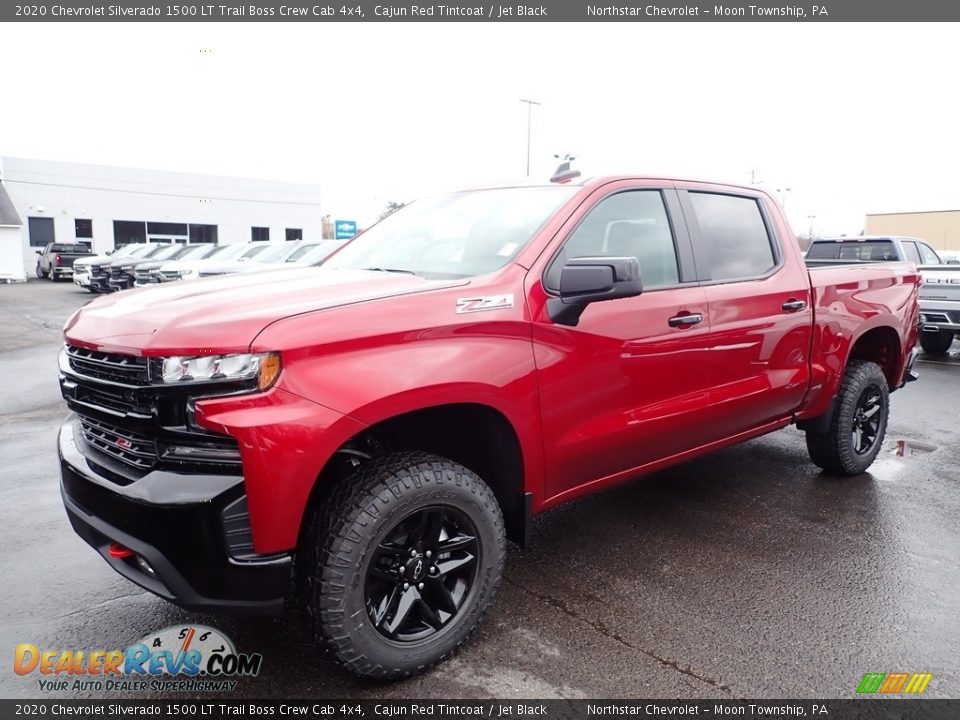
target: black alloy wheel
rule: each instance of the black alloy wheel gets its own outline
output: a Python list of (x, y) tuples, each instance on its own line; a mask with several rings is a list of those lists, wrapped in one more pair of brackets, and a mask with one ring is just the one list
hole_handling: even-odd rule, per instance
[(382, 635), (395, 642), (413, 642), (428, 638), (441, 630), (457, 615), (475, 584), (478, 566), (479, 549), (476, 531), (472, 523), (464, 514), (449, 506), (435, 506), (416, 511), (405, 518), (390, 531), (374, 552), (366, 574), (365, 604), (372, 623)]
[(501, 580), (506, 551), (504, 518), (496, 495), (476, 473), (450, 459), (418, 451), (405, 451), (372, 458), (351, 470), (346, 468), (322, 502), (313, 506), (298, 551), (295, 581), (297, 600), (314, 632), (344, 666), (357, 674), (384, 680), (410, 676), (422, 672), (451, 654), (470, 637), (491, 604)]
[(881, 424), (883, 409), (881, 389), (875, 385), (870, 385), (861, 392), (853, 417), (852, 428), (852, 445), (855, 452), (859, 455), (864, 455), (872, 449), (877, 441)]

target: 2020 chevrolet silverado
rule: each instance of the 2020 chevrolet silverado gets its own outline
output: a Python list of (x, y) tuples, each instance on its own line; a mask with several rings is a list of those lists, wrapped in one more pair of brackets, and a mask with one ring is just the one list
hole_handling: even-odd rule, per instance
[(35, 251), (38, 256), (36, 270), (36, 274), (38, 278), (50, 277), (51, 280), (56, 281), (64, 277), (72, 277), (74, 264), (76, 260), (92, 256), (92, 252), (88, 246), (82, 243), (71, 244), (53, 243), (48, 243), (43, 249)]
[(356, 673), (389, 679), (417, 672), (446, 657), (466, 639), (491, 604), (503, 570), (506, 537), (524, 543), (532, 515), (590, 492), (795, 423), (805, 431), (812, 461), (830, 473), (852, 476), (868, 468), (881, 448), (889, 413), (888, 395), (910, 379), (918, 316), (918, 274), (911, 264), (842, 265), (808, 271), (782, 211), (757, 189), (656, 178), (616, 177), (563, 185), (497, 188), (444, 195), (407, 205), (334, 253), (322, 267), (248, 274), (140, 289), (97, 299), (68, 319), (59, 369), (63, 395), (73, 412), (59, 435), (63, 498), (71, 524), (115, 570), (162, 597), (194, 610), (278, 612), (288, 601), (306, 609), (320, 640)]
[(938, 355), (946, 355), (960, 330), (960, 265), (948, 264), (934, 268), (925, 268), (922, 273), (924, 282), (920, 290), (919, 298), (921, 321), (920, 343), (925, 352)]

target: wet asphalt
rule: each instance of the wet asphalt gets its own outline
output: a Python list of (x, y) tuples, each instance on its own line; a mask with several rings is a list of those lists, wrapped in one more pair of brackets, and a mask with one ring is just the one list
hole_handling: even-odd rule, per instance
[(808, 461), (801, 433), (791, 428), (564, 506), (538, 518), (531, 549), (512, 549), (496, 605), (473, 640), (452, 659), (422, 677), (386, 685), (357, 680), (324, 658), (294, 624), (282, 619), (240, 619), (194, 615), (167, 604), (114, 573), (69, 527), (59, 497), (55, 437), (67, 413), (58, 393), (56, 363), (61, 325), (75, 308), (93, 297), (71, 284), (33, 281), (0, 289), (0, 697), (39, 697), (36, 675), (25, 679), (11, 672), (14, 645), (27, 641), (49, 649), (121, 649), (152, 631), (188, 621), (217, 626), (233, 639), (239, 650), (264, 654), (261, 676), (242, 681), (232, 697), (317, 698), (534, 698), (663, 697), (667, 698), (852, 697), (864, 672), (932, 672), (927, 697), (960, 697), (960, 343), (946, 359), (920, 358), (921, 380), (894, 394), (886, 447), (869, 474), (842, 480), (824, 476)]

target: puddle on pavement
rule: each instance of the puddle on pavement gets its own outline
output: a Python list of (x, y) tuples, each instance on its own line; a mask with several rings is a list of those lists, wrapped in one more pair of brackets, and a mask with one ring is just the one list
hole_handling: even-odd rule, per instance
[(920, 455), (925, 455), (937, 450), (937, 446), (919, 441), (907, 439), (891, 439), (887, 441), (887, 450), (894, 455), (898, 457), (908, 457)]

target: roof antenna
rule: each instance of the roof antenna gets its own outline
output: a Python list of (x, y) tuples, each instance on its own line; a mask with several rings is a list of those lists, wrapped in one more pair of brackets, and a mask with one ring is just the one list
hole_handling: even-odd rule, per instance
[(561, 155), (555, 153), (554, 157), (561, 160), (561, 162), (550, 179), (550, 183), (555, 183), (562, 184), (567, 183), (581, 175), (580, 170), (571, 170), (571, 164), (576, 158), (569, 154), (565, 154), (561, 159)]

